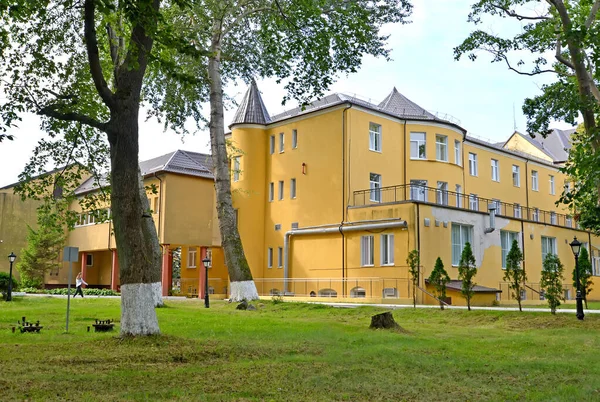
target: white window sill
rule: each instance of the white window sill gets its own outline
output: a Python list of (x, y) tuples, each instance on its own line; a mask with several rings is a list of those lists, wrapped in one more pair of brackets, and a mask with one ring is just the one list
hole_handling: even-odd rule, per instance
[(448, 160), (444, 160), (436, 159), (437, 162), (441, 162), (448, 163)]
[(380, 150), (373, 149), (369, 148), (369, 152), (370, 151), (378, 153), (382, 153), (382, 151)]
[(411, 157), (410, 156), (410, 160), (425, 160), (423, 161), (427, 160), (427, 158)]
[(272, 269), (272, 266), (269, 266), (266, 268), (271, 269)]
[(381, 203), (381, 200), (379, 200), (369, 199), (370, 203), (371, 202)]
[(188, 266), (187, 269), (195, 269), (198, 267), (194, 266), (192, 267)]
[(387, 264), (381, 264), (381, 266), (390, 267), (396, 266), (395, 265), (395, 263), (389, 263)]
[(470, 172), (470, 176), (474, 177), (478, 177), (478, 175), (476, 174), (471, 174)]
[(374, 264), (369, 264), (371, 265), (363, 265), (360, 267), (374, 267)]

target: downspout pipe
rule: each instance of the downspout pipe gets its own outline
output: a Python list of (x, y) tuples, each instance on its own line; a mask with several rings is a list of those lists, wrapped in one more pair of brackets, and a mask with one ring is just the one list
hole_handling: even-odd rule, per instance
[(284, 290), (287, 290), (287, 284), (289, 276), (289, 249), (292, 236), (309, 235), (316, 235), (340, 233), (355, 231), (360, 231), (384, 229), (397, 228), (407, 228), (407, 222), (403, 220), (397, 220), (389, 222), (364, 224), (356, 223), (349, 226), (345, 226), (337, 224), (331, 224), (330, 227), (294, 229), (285, 233), (284, 238)]
[[(348, 104), (342, 112), (342, 202), (340, 227), (341, 243), (341, 269), (342, 279), (345, 279), (345, 267), (346, 263), (345, 258), (346, 251), (345, 248), (345, 237), (343, 232), (341, 229), (345, 220), (347, 219), (346, 214), (347, 209), (346, 194), (346, 187), (350, 188), (350, 182), (346, 183), (346, 142), (347, 132), (346, 128), (347, 124), (347, 116), (346, 112), (354, 105)], [(342, 292), (345, 297), (345, 287)], [(348, 198), (350, 197), (349, 190), (348, 192)]]
[(154, 176), (159, 182), (159, 202), (158, 221), (157, 236), (159, 240), (159, 244), (161, 244), (160, 240), (161, 228), (161, 217), (163, 210), (162, 202), (163, 194), (163, 180), (159, 177), (157, 173), (155, 171)]

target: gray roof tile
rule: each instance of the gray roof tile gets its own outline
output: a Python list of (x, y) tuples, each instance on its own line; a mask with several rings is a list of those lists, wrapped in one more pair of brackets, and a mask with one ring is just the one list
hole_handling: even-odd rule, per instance
[(265, 125), (271, 122), (271, 119), (258, 89), (256, 82), (252, 80), (251, 84), (243, 98), (230, 125), (244, 123), (261, 124)]
[(427, 111), (398, 92), (395, 86), (392, 91), (378, 106), (381, 109), (393, 114), (405, 117), (414, 117), (422, 119), (434, 120), (438, 119), (435, 116)]

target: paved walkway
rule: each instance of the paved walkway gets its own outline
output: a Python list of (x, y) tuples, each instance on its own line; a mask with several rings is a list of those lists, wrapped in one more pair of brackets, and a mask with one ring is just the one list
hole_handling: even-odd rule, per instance
[[(383, 304), (355, 303), (340, 303), (318, 302), (306, 302), (308, 303), (328, 305), (329, 306), (343, 308), (354, 308), (364, 306), (380, 307), (392, 309), (413, 308), (413, 305)], [(519, 311), (518, 307), (503, 307), (499, 306), (495, 307), (480, 307), (472, 306), (470, 310), (497, 311)], [(545, 312), (550, 313), (550, 308), (539, 308), (523, 307), (523, 312)], [(575, 308), (564, 309), (558, 308), (556, 313), (577, 313)], [(467, 310), (467, 306), (445, 306), (445, 309)], [(584, 309), (584, 314), (600, 314), (600, 310), (594, 309)], [(439, 305), (418, 305), (415, 307), (420, 308), (439, 309)]]

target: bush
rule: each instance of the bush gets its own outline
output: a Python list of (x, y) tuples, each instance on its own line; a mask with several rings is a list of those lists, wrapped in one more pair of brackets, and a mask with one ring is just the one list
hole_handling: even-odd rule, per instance
[(22, 290), (20, 291), (27, 293), (40, 294), (44, 294), (45, 292), (45, 290), (34, 287), (23, 287), (19, 289)]
[[(22, 291), (29, 293), (45, 294), (56, 295), (68, 295), (68, 288), (62, 288), (46, 290), (42, 289), (33, 288), (29, 287), (30, 288), (23, 288)], [(84, 295), (107, 296), (116, 296), (120, 295), (120, 294), (110, 289), (102, 289), (88, 288), (83, 290)], [(74, 286), (71, 290), (71, 294), (74, 294), (75, 289)]]
[[(9, 274), (4, 272), (0, 272), (0, 293), (2, 294), (3, 298), (6, 298), (6, 294), (8, 293), (8, 289), (9, 285), (11, 279)], [(18, 281), (13, 277), (12, 278), (12, 291), (14, 291), (18, 289), (19, 285)]]

